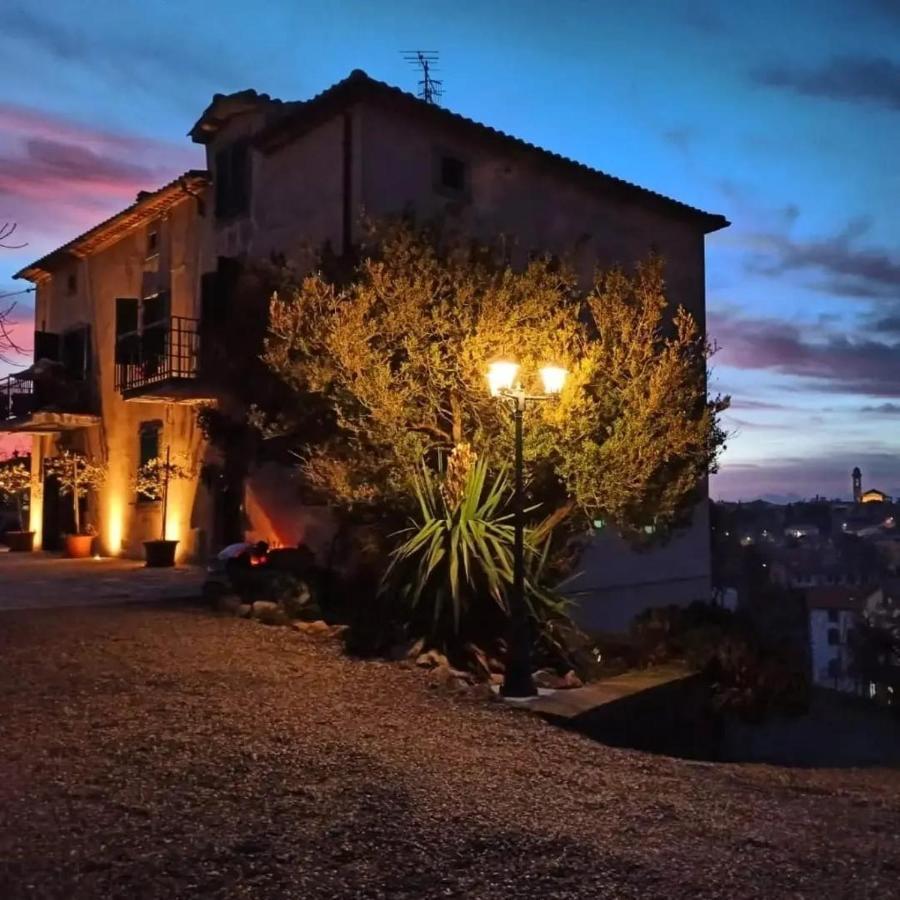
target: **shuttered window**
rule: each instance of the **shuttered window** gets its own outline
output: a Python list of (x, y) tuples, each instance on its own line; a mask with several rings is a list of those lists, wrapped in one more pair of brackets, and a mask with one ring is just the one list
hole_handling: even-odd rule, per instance
[(115, 323), (116, 335), (116, 343), (115, 362), (122, 364), (132, 364), (137, 362), (139, 358), (139, 342), (138, 327), (139, 306), (137, 298), (117, 298)]
[(215, 156), (215, 170), (214, 174), (216, 203), (216, 217), (221, 219), (245, 213), (249, 207), (250, 191), (250, 163), (249, 146), (246, 140), (240, 140), (217, 152)]

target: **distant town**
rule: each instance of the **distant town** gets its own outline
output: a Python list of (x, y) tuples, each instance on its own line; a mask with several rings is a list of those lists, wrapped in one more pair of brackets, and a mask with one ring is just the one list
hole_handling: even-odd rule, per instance
[(899, 681), (896, 660), (878, 655), (878, 636), (900, 631), (900, 504), (879, 488), (865, 485), (863, 472), (857, 466), (848, 475), (852, 501), (821, 498), (781, 505), (763, 501), (714, 503), (712, 526), (715, 592), (720, 604), (733, 609), (745, 606), (765, 594), (781, 603), (783, 613), (800, 609), (808, 643), (810, 677), (814, 684), (893, 705)]

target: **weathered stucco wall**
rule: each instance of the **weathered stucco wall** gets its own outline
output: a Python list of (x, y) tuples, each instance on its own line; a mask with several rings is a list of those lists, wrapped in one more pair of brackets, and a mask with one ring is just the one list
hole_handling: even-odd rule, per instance
[[(143, 298), (163, 289), (171, 292), (171, 314), (197, 317), (200, 235), (204, 220), (198, 216), (196, 199), (186, 197), (161, 218), (133, 230), (113, 244), (84, 259), (71, 261), (37, 286), (36, 321), (40, 329), (58, 333), (85, 322), (91, 325), (91, 370), (89, 376), (101, 416), (101, 425), (32, 439), (36, 473), (41, 460), (64, 446), (80, 450), (108, 463), (107, 481), (90, 503), (89, 520), (99, 531), (101, 552), (139, 557), (143, 554), (142, 541), (161, 536), (160, 502), (138, 502), (133, 484), (139, 461), (139, 431), (142, 422), (161, 422), (160, 445), (199, 463), (206, 451), (194, 410), (191, 406), (169, 403), (124, 401), (115, 386), (115, 298)], [(198, 495), (198, 479), (187, 482), (175, 482), (171, 485), (167, 537), (180, 541), (179, 558), (196, 553), (198, 532), (208, 529), (207, 498)], [(159, 231), (159, 253), (148, 258), (147, 232), (152, 228)], [(32, 527), (39, 531), (44, 506), (40, 501), (32, 507)], [(68, 275), (76, 274), (77, 292), (68, 291)]]

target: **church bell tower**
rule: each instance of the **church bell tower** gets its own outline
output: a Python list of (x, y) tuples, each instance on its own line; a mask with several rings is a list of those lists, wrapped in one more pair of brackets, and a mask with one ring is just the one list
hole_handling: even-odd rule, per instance
[(852, 472), (853, 501), (857, 504), (861, 502), (862, 496), (862, 492), (861, 471), (859, 467), (855, 467)]

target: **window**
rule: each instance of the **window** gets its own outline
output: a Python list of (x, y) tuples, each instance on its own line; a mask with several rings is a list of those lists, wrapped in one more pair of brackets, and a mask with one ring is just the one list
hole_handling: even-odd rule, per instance
[(458, 195), (465, 193), (468, 187), (468, 176), (466, 163), (459, 158), (448, 154), (440, 154), (437, 161), (436, 186), (441, 192)]
[(78, 381), (84, 381), (91, 367), (90, 326), (84, 325), (65, 331), (61, 337), (61, 361), (69, 378)]
[(249, 207), (250, 187), (250, 164), (249, 147), (247, 141), (238, 141), (216, 153), (214, 179), (215, 179), (216, 217), (221, 219), (245, 213)]
[[(160, 435), (162, 423), (158, 421), (142, 422), (139, 429), (139, 446), (138, 469), (142, 468), (147, 462), (159, 456), (160, 442)], [(137, 502), (152, 502), (154, 498), (144, 494), (138, 493)]]
[(828, 610), (828, 623), (838, 623), (839, 619), (839, 614), (837, 610)]
[(159, 254), (159, 232), (157, 228), (153, 228), (147, 232), (147, 238), (146, 257), (149, 259)]
[(838, 629), (832, 628), (828, 630), (827, 638), (829, 646), (836, 646), (840, 644), (840, 633)]
[(70, 296), (77, 292), (77, 276), (75, 272), (68, 274), (67, 279), (67, 292)]
[(115, 320), (116, 336), (115, 363), (125, 365), (132, 365), (138, 362), (140, 354), (139, 320), (139, 307), (137, 298), (116, 298), (116, 316)]

